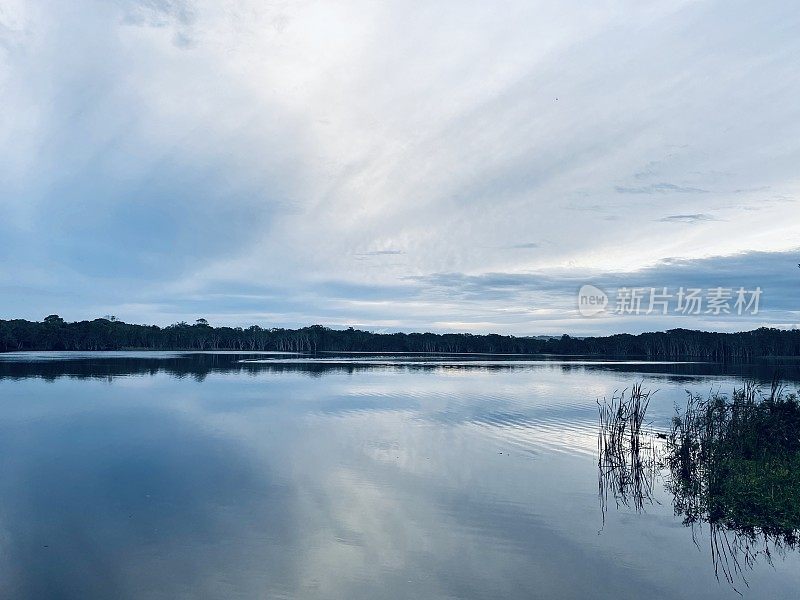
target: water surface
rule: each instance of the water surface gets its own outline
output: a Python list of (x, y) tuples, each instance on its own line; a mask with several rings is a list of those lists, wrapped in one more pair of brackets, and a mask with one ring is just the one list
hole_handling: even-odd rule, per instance
[[(733, 586), (716, 578), (706, 528), (688, 529), (674, 513), (670, 495), (658, 485), (653, 501), (641, 511), (611, 502), (603, 514), (598, 494), (596, 400), (639, 381), (657, 391), (649, 409), (654, 428), (665, 427), (687, 391), (729, 390), (750, 377), (766, 383), (777, 368), (792, 387), (800, 386), (796, 364), (749, 366), (544, 359), (508, 357), (331, 356), (319, 359), (271, 354), (199, 353), (22, 353), (0, 355), (0, 596), (12, 598), (737, 598)], [(794, 598), (800, 588), (800, 559), (792, 549), (755, 562), (734, 586), (747, 598)]]

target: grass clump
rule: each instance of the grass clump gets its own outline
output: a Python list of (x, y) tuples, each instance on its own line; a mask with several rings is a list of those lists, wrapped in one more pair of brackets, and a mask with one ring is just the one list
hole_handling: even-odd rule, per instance
[(800, 402), (796, 394), (788, 394), (775, 382), (767, 395), (752, 383), (734, 391), (731, 400), (720, 394), (713, 394), (707, 399), (690, 395), (684, 412), (674, 417), (669, 440), (667, 458), (670, 474), (670, 489), (675, 495), (677, 509), (689, 523), (700, 519), (734, 529), (782, 537), (796, 543), (800, 522)]
[(646, 434), (645, 416), (653, 392), (643, 390), (643, 384), (639, 383), (632, 386), (629, 394), (626, 389), (619, 393), (615, 392), (610, 400), (598, 401), (599, 411), (598, 459), (599, 477), (599, 488), (604, 513), (609, 492), (618, 504), (632, 505), (638, 510), (642, 509), (645, 503), (651, 500), (655, 475), (659, 465), (656, 449), (652, 436)]
[(800, 538), (800, 402), (796, 394), (787, 394), (775, 380), (769, 392), (764, 394), (754, 383), (735, 390), (731, 398), (715, 392), (705, 399), (690, 393), (685, 410), (674, 417), (665, 456), (668, 469), (667, 488), (672, 494), (676, 514), (682, 516), (684, 524), (694, 527), (698, 522), (709, 525), (712, 557), (717, 578), (722, 574), (732, 585), (737, 575), (746, 583), (743, 567), (752, 567), (761, 556), (771, 563), (773, 553), (797, 548)]
[(653, 431), (646, 419), (651, 393), (643, 389), (641, 384), (634, 385), (630, 393), (614, 394), (611, 400), (598, 401), (600, 420), (598, 441), (600, 498), (604, 516), (610, 493), (619, 504), (642, 510), (646, 503), (653, 503), (655, 482), (663, 477), (666, 489), (671, 495), (675, 513), (694, 532), (696, 526), (707, 525), (715, 574), (724, 576), (733, 587), (737, 578), (747, 583), (745, 568), (751, 568), (761, 558), (771, 563), (774, 552), (782, 553), (800, 547), (800, 400), (796, 394), (788, 392), (775, 380), (766, 394), (756, 384), (748, 383), (728, 397), (718, 392), (705, 397), (689, 393), (686, 406), (676, 411), (669, 433)]

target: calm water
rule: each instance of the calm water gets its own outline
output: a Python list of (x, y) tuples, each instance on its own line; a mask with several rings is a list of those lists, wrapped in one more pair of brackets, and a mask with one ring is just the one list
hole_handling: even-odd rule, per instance
[[(727, 391), (748, 377), (769, 380), (773, 367), (722, 367), (713, 365), (501, 360), (453, 358), (427, 360), (411, 357), (333, 357), (320, 361), (289, 359), (275, 355), (144, 353), (70, 354), (0, 354), (0, 595), (4, 598), (696, 598), (737, 598), (730, 584), (716, 579), (707, 528), (686, 528), (674, 514), (670, 495), (657, 483), (653, 502), (640, 511), (610, 502), (604, 517), (598, 495), (596, 399), (640, 381), (657, 390), (649, 413), (656, 427), (665, 426), (688, 389), (704, 393), (715, 387)], [(756, 560), (735, 584), (746, 598), (797, 598), (800, 594), (800, 560), (795, 550)], [(800, 387), (797, 365), (783, 364), (781, 371), (792, 387)]]

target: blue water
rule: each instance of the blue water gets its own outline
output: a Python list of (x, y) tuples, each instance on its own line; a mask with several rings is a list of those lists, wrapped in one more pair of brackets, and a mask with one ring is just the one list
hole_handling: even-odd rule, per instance
[[(671, 497), (659, 483), (643, 511), (610, 502), (603, 514), (598, 494), (597, 401), (640, 380), (655, 392), (649, 413), (653, 429), (665, 428), (687, 392), (729, 391), (745, 379), (769, 380), (775, 367), (724, 367), (716, 365), (440, 357), (331, 357), (321, 360), (270, 355), (151, 353), (0, 354), (0, 597), (18, 598), (737, 598), (734, 586), (747, 598), (796, 598), (800, 589), (800, 559), (793, 549), (754, 561), (733, 584), (716, 578), (706, 527), (687, 528), (674, 514)], [(794, 365), (781, 367), (789, 386), (799, 387)]]

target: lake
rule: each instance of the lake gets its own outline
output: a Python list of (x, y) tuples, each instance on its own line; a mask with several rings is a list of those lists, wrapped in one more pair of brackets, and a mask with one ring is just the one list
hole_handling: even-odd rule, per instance
[(719, 540), (702, 521), (690, 528), (675, 514), (674, 499), (657, 477), (641, 509), (601, 491), (598, 478), (598, 400), (639, 381), (655, 391), (647, 415), (654, 429), (665, 429), (689, 390), (706, 395), (713, 388), (728, 393), (748, 378), (768, 383), (777, 367), (792, 390), (800, 386), (797, 363), (755, 366), (450, 356), (438, 357), (355, 355), (312, 359), (273, 354), (114, 352), (0, 354), (0, 595), (4, 598), (528, 598), (738, 598), (796, 598), (800, 589), (800, 554), (792, 548), (771, 548), (742, 563), (730, 582), (720, 569)]

